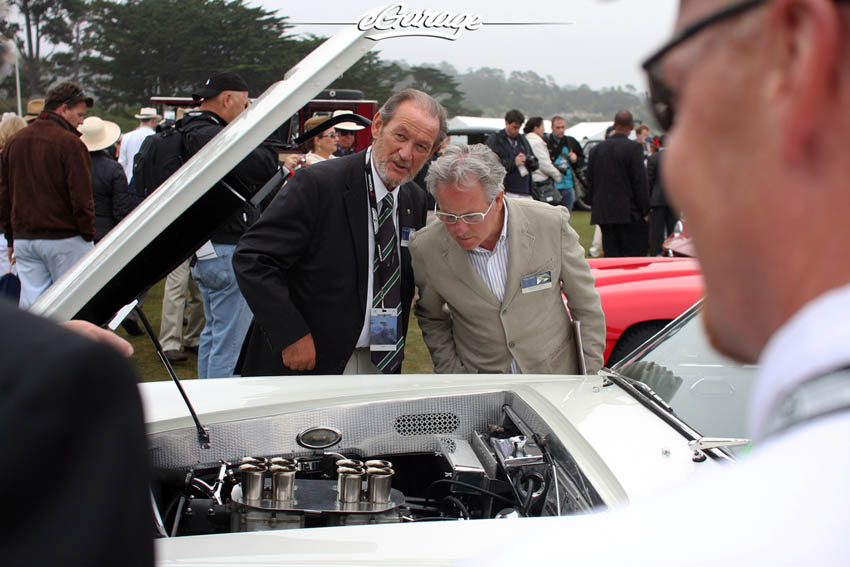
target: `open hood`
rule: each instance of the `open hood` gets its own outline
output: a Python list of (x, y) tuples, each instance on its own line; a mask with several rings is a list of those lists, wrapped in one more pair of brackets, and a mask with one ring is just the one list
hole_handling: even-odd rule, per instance
[(242, 202), (240, 197), (218, 183), (225, 175), (284, 122), (373, 47), (376, 42), (366, 37), (367, 32), (351, 26), (331, 37), (289, 71), (284, 79), (273, 84), (249, 107), (148, 197), (79, 262), (43, 294), (31, 308), (32, 312), (58, 320), (83, 319), (103, 325), (121, 308), (165, 276), (208, 240), (210, 233)]

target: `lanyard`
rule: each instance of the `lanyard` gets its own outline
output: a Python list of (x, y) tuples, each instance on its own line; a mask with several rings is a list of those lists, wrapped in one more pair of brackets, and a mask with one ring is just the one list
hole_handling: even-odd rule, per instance
[[(371, 208), (373, 230), (376, 241), (379, 233), (379, 214), (374, 181), (372, 173), (371, 154), (372, 149), (370, 146), (365, 153), (365, 166), (364, 175)], [(395, 225), (395, 219), (393, 219), (396, 236), (398, 239), (398, 231)], [(395, 197), (397, 199), (400, 194), (400, 187), (399, 192)]]
[(379, 219), (374, 182), (372, 174), (371, 155), (372, 148), (370, 146), (365, 153), (365, 170), (364, 175), (370, 202), (370, 206), (372, 215), (372, 219), (373, 231), (377, 242), (379, 227), (378, 219)]

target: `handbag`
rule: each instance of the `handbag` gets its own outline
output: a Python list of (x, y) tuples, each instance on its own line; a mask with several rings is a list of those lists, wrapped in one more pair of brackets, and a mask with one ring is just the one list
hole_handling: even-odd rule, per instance
[(11, 267), (10, 272), (1, 276), (0, 277), (0, 296), (16, 303), (19, 301), (21, 289), (21, 285), (20, 280), (17, 274), (11, 272)]
[(531, 188), (531, 195), (535, 200), (547, 203), (554, 206), (560, 205), (562, 201), (562, 195), (555, 186), (553, 179), (548, 179), (543, 182), (533, 182)]

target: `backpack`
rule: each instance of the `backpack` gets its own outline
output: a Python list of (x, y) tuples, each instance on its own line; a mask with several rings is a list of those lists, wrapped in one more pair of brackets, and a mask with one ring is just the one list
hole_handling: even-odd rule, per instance
[(181, 129), (176, 125), (172, 125), (145, 138), (138, 152), (134, 157), (132, 183), (135, 187), (136, 195), (140, 201), (148, 196), (176, 171), (181, 167), (186, 160)]

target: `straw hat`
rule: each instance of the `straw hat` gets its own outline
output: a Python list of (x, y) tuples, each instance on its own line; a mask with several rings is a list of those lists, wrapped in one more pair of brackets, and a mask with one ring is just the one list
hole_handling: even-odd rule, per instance
[[(358, 131), (364, 129), (364, 126), (359, 125), (353, 122), (341, 122), (343, 123), (336, 124), (335, 127), (337, 129), (349, 131)], [(353, 112), (349, 110), (335, 110), (332, 115), (334, 117), (347, 114), (353, 114)]]
[(140, 120), (159, 119), (160, 117), (155, 108), (149, 107), (142, 107), (139, 114), (135, 114), (134, 117)]
[(81, 139), (90, 152), (105, 149), (117, 142), (121, 135), (120, 127), (116, 123), (109, 121), (105, 121), (98, 117), (90, 116), (85, 119), (83, 123), (79, 128), (81, 134)]
[(43, 111), (45, 102), (45, 98), (36, 98), (28, 101), (27, 106), (27, 112), (23, 119), (30, 122), (36, 119), (41, 112)]
[(307, 132), (327, 121), (330, 117), (326, 115), (320, 115), (318, 116), (314, 116), (306, 121), (304, 127), (304, 131)]

